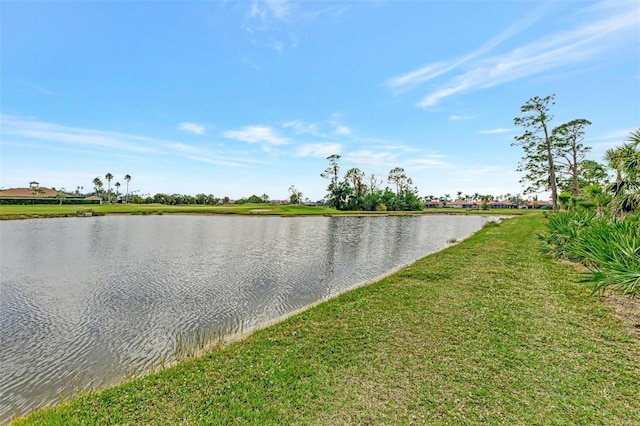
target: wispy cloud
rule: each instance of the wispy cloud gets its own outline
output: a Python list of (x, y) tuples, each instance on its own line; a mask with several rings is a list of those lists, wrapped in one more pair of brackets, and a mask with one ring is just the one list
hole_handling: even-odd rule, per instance
[(181, 122), (183, 123), (179, 123), (178, 128), (180, 130), (192, 133), (203, 136), (206, 135), (206, 125), (190, 122)]
[(407, 161), (406, 164), (407, 168), (414, 170), (429, 168), (449, 169), (455, 167), (450, 163), (442, 160), (443, 156), (439, 155), (433, 155), (425, 157), (414, 159)]
[(342, 4), (327, 2), (305, 2), (285, 0), (255, 0), (251, 2), (236, 2), (248, 6), (242, 27), (249, 35), (253, 44), (260, 45), (281, 52), (289, 48), (296, 48), (299, 44), (299, 29), (325, 15), (332, 19), (338, 18), (350, 6)]
[(264, 143), (274, 145), (282, 145), (290, 143), (288, 139), (277, 135), (273, 128), (266, 126), (247, 126), (239, 130), (231, 130), (223, 133), (224, 137), (249, 143)]
[(319, 125), (315, 123), (307, 123), (301, 120), (293, 120), (282, 124), (282, 127), (291, 129), (296, 134), (309, 134), (315, 136), (324, 136), (320, 131)]
[(477, 116), (467, 115), (452, 115), (447, 118), (451, 121), (468, 120), (475, 119), (476, 117)]
[(344, 136), (351, 135), (352, 132), (350, 128), (344, 125), (338, 125), (335, 130), (336, 134)]
[(486, 130), (481, 130), (476, 133), (483, 134), (498, 134), (512, 132), (513, 130), (514, 129), (506, 128), (498, 128), (494, 129)]
[(497, 36), (476, 50), (460, 58), (426, 65), (418, 70), (412, 71), (400, 76), (392, 78), (386, 84), (396, 92), (405, 89), (410, 89), (455, 69), (474, 59), (479, 57), (486, 53), (536, 22), (542, 17), (543, 13), (548, 7), (544, 5), (537, 8), (522, 19), (514, 23), (504, 30)]
[(620, 146), (627, 141), (631, 133), (635, 129), (623, 129), (621, 130), (616, 130), (612, 131), (602, 134), (594, 136), (588, 135), (585, 141), (588, 145), (593, 147), (599, 150), (603, 150)]
[(166, 147), (177, 151), (195, 153), (201, 153), (202, 151), (201, 149), (185, 144), (178, 142), (169, 142), (165, 144)]
[[(568, 30), (557, 31), (542, 37), (535, 41), (516, 48), (506, 53), (487, 56), (488, 52), (519, 31), (517, 23), (509, 27), (497, 37), (477, 50), (459, 59), (429, 64), (418, 70), (390, 79), (387, 84), (394, 91), (407, 88), (411, 88), (438, 77), (445, 77), (445, 81), (435, 85), (435, 89), (422, 98), (418, 103), (418, 107), (429, 107), (452, 95), (480, 90), (563, 67), (573, 66), (596, 60), (602, 60), (602, 56), (620, 47), (637, 45), (637, 27), (640, 16), (640, 6), (637, 2), (615, 3), (610, 7), (604, 2), (597, 8), (581, 11), (580, 16), (575, 18), (581, 22)], [(541, 18), (545, 6), (524, 19), (525, 24), (531, 25)], [(455, 72), (460, 68), (462, 72)]]
[(387, 152), (375, 152), (368, 150), (363, 150), (347, 153), (344, 157), (345, 161), (363, 166), (367, 166), (377, 168), (388, 167), (388, 165), (395, 162), (396, 158), (394, 154)]
[(230, 167), (244, 168), (248, 167), (247, 165), (240, 163), (221, 160), (216, 160), (204, 157), (198, 156), (189, 156), (190, 159), (197, 161), (203, 162), (214, 165), (218, 165)]
[(0, 134), (51, 143), (98, 147), (128, 152), (149, 153), (158, 152), (158, 147), (168, 142), (146, 137), (122, 133), (66, 126), (53, 123), (49, 123), (29, 118), (24, 118), (2, 114), (0, 118)]
[(342, 150), (342, 146), (337, 143), (319, 143), (315, 144), (306, 144), (299, 146), (296, 150), (296, 156), (301, 157), (320, 157), (325, 158), (331, 155), (336, 154), (340, 154)]
[(52, 96), (56, 93), (52, 91), (47, 89), (40, 86), (35, 85), (31, 85), (30, 87), (35, 90), (42, 94), (44, 94), (48, 96)]

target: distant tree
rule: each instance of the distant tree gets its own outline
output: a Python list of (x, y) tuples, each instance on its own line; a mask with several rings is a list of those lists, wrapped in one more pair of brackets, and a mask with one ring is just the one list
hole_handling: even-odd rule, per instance
[(334, 154), (326, 158), (330, 163), (323, 173), (321, 173), (321, 177), (325, 178), (330, 180), (330, 184), (335, 186), (338, 184), (339, 176), (339, 169), (340, 171), (339, 162), (341, 155)]
[(521, 180), (521, 183), (528, 184), (525, 193), (533, 193), (543, 189), (550, 189), (552, 205), (554, 211), (558, 210), (557, 199), (558, 193), (557, 189), (556, 168), (554, 160), (555, 148), (549, 125), (553, 118), (550, 112), (550, 105), (554, 105), (555, 94), (544, 98), (536, 97), (529, 99), (520, 109), (522, 116), (514, 118), (514, 125), (525, 128), (525, 132), (521, 136), (516, 136), (513, 145), (523, 147), (524, 153), (517, 170), (526, 174)]
[(369, 175), (369, 179), (368, 192), (373, 193), (380, 190), (381, 184), (382, 186), (383, 180), (379, 178), (377, 178), (373, 173)]
[(364, 197), (366, 190), (366, 186), (363, 181), (365, 176), (364, 172), (357, 168), (352, 168), (347, 171), (344, 178), (351, 188), (350, 193), (350, 197), (348, 201), (348, 210), (362, 210), (363, 208)]
[(95, 190), (95, 195), (99, 197), (100, 192), (103, 186), (103, 182), (101, 181), (99, 177), (95, 177), (97, 178), (94, 178), (93, 182)]
[(345, 187), (344, 181), (340, 186), (339, 177), (340, 166), (339, 165), (340, 155), (335, 154), (328, 157), (327, 158), (330, 164), (320, 176), (330, 181), (330, 182), (327, 188), (328, 193), (327, 200), (328, 205), (337, 209), (343, 209), (348, 197), (344, 197), (343, 194)]
[(56, 193), (56, 199), (59, 200), (59, 205), (62, 205), (63, 202), (67, 197), (63, 189), (62, 189)]
[(105, 175), (105, 179), (106, 179), (108, 183), (107, 200), (110, 204), (111, 202), (111, 196), (110, 187), (110, 183), (113, 178), (113, 175), (110, 173), (106, 173)]
[(290, 195), (289, 200), (291, 204), (301, 204), (303, 198), (303, 194), (293, 185), (291, 185), (288, 190)]
[(591, 148), (583, 145), (585, 131), (585, 127), (591, 125), (591, 122), (585, 119), (576, 119), (558, 126), (552, 130), (552, 137), (555, 150), (554, 154), (559, 158), (558, 162), (568, 174), (572, 183), (572, 195), (577, 198), (580, 194), (579, 167), (585, 155)]
[(220, 200), (212, 194), (209, 194), (207, 197), (207, 204), (211, 205), (215, 205), (219, 203)]
[(127, 183), (126, 184), (126, 189), (125, 202), (130, 202), (128, 201), (129, 195), (129, 183), (131, 180), (132, 179), (130, 175), (128, 174), (126, 174), (124, 178), (124, 179)]
[(116, 191), (116, 199), (119, 198), (120, 192), (119, 194), (119, 189), (121, 185), (119, 182), (117, 182), (115, 183)]
[(491, 195), (480, 195), (481, 204), (480, 208), (482, 209), (480, 210), (488, 210), (489, 208), (489, 202), (491, 201), (492, 197)]
[(404, 168), (396, 167), (389, 171), (388, 182), (395, 183), (396, 187), (396, 195), (408, 189), (409, 186), (413, 183), (411, 179), (407, 177)]
[(256, 195), (251, 195), (247, 200), (248, 203), (252, 203), (256, 204), (263, 203), (263, 199), (260, 197)]
[(268, 195), (265, 193), (263, 193), (261, 197), (263, 203), (268, 203), (270, 199), (269, 195)]

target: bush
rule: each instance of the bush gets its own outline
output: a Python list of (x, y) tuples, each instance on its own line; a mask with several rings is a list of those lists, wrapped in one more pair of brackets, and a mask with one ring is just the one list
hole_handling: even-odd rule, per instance
[(543, 251), (552, 255), (557, 258), (564, 258), (579, 262), (588, 267), (593, 274), (586, 281), (594, 284), (594, 292), (602, 291), (609, 287), (614, 288), (627, 295), (634, 296), (640, 292), (640, 216), (631, 216), (621, 219), (610, 217), (596, 218), (593, 212), (576, 213), (561, 212), (550, 215), (547, 227), (548, 233), (537, 236), (544, 242)]

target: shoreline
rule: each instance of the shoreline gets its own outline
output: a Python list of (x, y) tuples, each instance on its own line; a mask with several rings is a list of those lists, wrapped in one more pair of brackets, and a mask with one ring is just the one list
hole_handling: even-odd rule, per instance
[(484, 215), (511, 216), (535, 213), (534, 211), (513, 209), (471, 210), (449, 208), (427, 209), (420, 211), (341, 211), (325, 207), (310, 207), (302, 205), (274, 205), (252, 204), (217, 206), (173, 206), (154, 204), (143, 204), (137, 205), (129, 204), (103, 205), (28, 205), (21, 206), (11, 205), (0, 205), (0, 220), (16, 220), (78, 217), (78, 211), (91, 211), (92, 215), (87, 217), (111, 215), (156, 215), (173, 214), (269, 216), (352, 216), (365, 217), (388, 216), (414, 216), (438, 214), (452, 215)]

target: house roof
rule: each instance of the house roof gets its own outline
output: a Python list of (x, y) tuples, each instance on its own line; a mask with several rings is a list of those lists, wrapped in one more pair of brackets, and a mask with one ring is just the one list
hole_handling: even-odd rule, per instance
[(475, 203), (459, 199), (452, 202), (449, 202), (448, 205), (472, 205)]
[(40, 187), (34, 194), (34, 189), (30, 188), (12, 188), (0, 191), (0, 197), (28, 198), (32, 198), (36, 197), (40, 198), (55, 197), (58, 195), (58, 191), (44, 187)]

